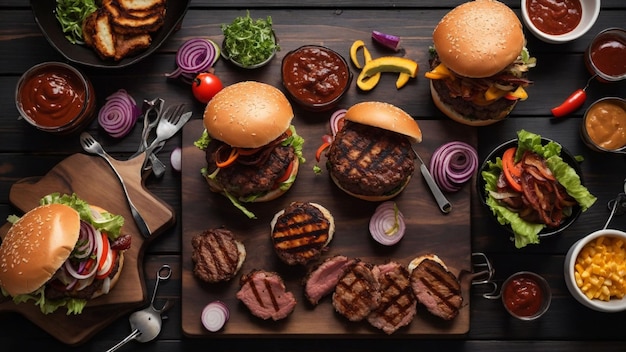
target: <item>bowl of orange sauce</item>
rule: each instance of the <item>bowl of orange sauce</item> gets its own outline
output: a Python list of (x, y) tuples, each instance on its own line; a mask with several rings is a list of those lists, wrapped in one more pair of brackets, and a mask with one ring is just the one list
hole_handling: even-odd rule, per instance
[(598, 100), (591, 104), (585, 113), (581, 127), (581, 137), (583, 141), (587, 146), (596, 151), (603, 152), (626, 153), (626, 99), (615, 97), (607, 97)]
[(18, 81), (15, 92), (16, 107), (22, 118), (37, 129), (54, 134), (70, 134), (80, 130), (92, 121), (95, 116), (96, 101), (92, 84), (82, 72), (68, 64), (59, 62), (45, 62), (33, 66), (22, 75)]
[(600, 11), (600, 0), (564, 0), (560, 1), (546, 0), (522, 0), (521, 5), (522, 17), (525, 25), (532, 34), (541, 40), (548, 43), (557, 44), (569, 42), (579, 38), (590, 30), (596, 21)]

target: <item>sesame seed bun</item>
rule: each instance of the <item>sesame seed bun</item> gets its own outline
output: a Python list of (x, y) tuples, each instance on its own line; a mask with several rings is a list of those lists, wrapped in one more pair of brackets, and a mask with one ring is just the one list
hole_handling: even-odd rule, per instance
[(60, 204), (50, 204), (35, 208), (24, 215), (9, 229), (0, 247), (0, 285), (12, 296), (30, 293), (38, 289), (47, 282), (69, 257), (78, 239), (80, 230), (80, 217), (78, 212), (69, 206)]
[(266, 145), (277, 138), (288, 129), (294, 116), (292, 108), (288, 100), (280, 90), (268, 84), (252, 81), (244, 81), (227, 86), (214, 96), (206, 107), (203, 118), (204, 125), (210, 137), (221, 141), (233, 147), (246, 148), (256, 148)]
[(444, 16), (434, 30), (433, 35), (434, 46), (442, 62), (449, 68), (460, 75), (473, 78), (489, 77), (503, 70), (519, 56), (525, 44), (525, 40), (521, 23), (517, 16), (507, 5), (495, 0), (475, 0), (459, 5)]
[(422, 133), (418, 124), (411, 116), (401, 109), (391, 104), (383, 102), (368, 101), (355, 104), (348, 109), (344, 117), (346, 120), (376, 127), (402, 134), (410, 138), (412, 143), (418, 143), (422, 141)]

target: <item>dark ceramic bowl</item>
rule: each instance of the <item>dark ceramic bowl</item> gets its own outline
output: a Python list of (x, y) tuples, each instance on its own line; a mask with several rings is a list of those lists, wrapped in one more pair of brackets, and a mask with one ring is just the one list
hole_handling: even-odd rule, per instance
[[(518, 143), (518, 139), (513, 139), (502, 144), (495, 148), (486, 158), (481, 165), (479, 170), (476, 184), (477, 186), (477, 193), (480, 197), (481, 203), (484, 205), (494, 222), (500, 225), (492, 211), (486, 202), (487, 195), (485, 191), (485, 181), (481, 173), (488, 168), (488, 161), (495, 162), (497, 157), (502, 157), (504, 151), (511, 147), (515, 147)], [(582, 211), (581, 207), (577, 205), (572, 208), (572, 214), (568, 217), (556, 228), (550, 228), (546, 227), (539, 233), (539, 237), (546, 237), (558, 234), (570, 226), (580, 215)], [(573, 155), (569, 151), (562, 147), (561, 152), (561, 158), (574, 169), (581, 179), (581, 183), (583, 183), (582, 174), (580, 166)], [(550, 142), (552, 140), (542, 137), (542, 144), (544, 145)], [(508, 223), (505, 227), (508, 232), (513, 233), (512, 229)]]
[(44, 36), (52, 46), (68, 60), (74, 63), (90, 67), (105, 68), (120, 68), (128, 66), (138, 62), (147, 57), (159, 48), (172, 33), (177, 30), (179, 25), (186, 13), (190, 0), (171, 0), (167, 1), (167, 9), (165, 19), (161, 28), (152, 35), (152, 41), (150, 46), (146, 49), (135, 55), (124, 58), (120, 61), (104, 60), (99, 57), (94, 50), (85, 45), (73, 44), (66, 38), (55, 16), (56, 0), (31, 0), (30, 3), (35, 20)]

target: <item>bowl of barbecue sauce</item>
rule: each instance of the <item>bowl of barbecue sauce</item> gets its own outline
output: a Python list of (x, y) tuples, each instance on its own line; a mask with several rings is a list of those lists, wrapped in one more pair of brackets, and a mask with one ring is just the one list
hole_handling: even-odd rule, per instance
[(585, 63), (590, 73), (597, 75), (598, 80), (604, 82), (612, 82), (626, 79), (626, 30), (619, 28), (607, 28), (596, 35), (586, 50), (585, 55)]
[(556, 44), (569, 42), (579, 38), (587, 32), (593, 25), (597, 19), (600, 9), (600, 0), (564, 0), (560, 1), (548, 0), (521, 0), (522, 17), (526, 26), (534, 36), (545, 42)]
[(86, 76), (75, 68), (67, 64), (59, 62), (45, 62), (32, 67), (24, 73), (18, 81), (15, 93), (16, 107), (22, 118), (39, 130), (55, 134), (69, 134), (79, 131), (92, 121), (95, 116), (95, 99), (93, 86)]
[(503, 283), (501, 296), (503, 304), (506, 310), (514, 317), (523, 320), (533, 320), (538, 318), (544, 314), (549, 308), (551, 301), (551, 290), (546, 280), (537, 274), (526, 271), (522, 271), (512, 275)]

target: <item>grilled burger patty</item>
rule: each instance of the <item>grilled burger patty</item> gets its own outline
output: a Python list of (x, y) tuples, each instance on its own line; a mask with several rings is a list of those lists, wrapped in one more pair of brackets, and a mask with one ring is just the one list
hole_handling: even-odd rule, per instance
[(429, 259), (424, 259), (411, 273), (410, 280), (414, 292), (419, 302), (425, 306), (429, 312), (445, 320), (451, 320), (457, 316), (463, 300), (460, 284), (457, 278), (437, 261)]
[(360, 321), (364, 319), (374, 310), (380, 305), (381, 298), (380, 285), (369, 264), (359, 261), (346, 271), (336, 286), (332, 298), (332, 304), (336, 311), (351, 321)]
[[(222, 185), (225, 191), (236, 198), (246, 198), (250, 196), (261, 194), (274, 188), (277, 180), (284, 175), (289, 165), (295, 159), (295, 153), (293, 147), (278, 145), (269, 150), (260, 150), (259, 152), (249, 156), (240, 156), (234, 164), (220, 170), (216, 177), (217, 182)], [(213, 139), (209, 144), (206, 150), (206, 159), (208, 166), (208, 174), (213, 173), (216, 168), (215, 159), (215, 154), (219, 147), (226, 146), (223, 142)]]
[(194, 264), (193, 271), (194, 276), (205, 282), (212, 283), (227, 281), (233, 278), (236, 274), (241, 266), (246, 254), (243, 244), (235, 239), (231, 231), (224, 228), (216, 228), (207, 230), (192, 237), (192, 260)]
[(297, 302), (292, 292), (287, 291), (283, 280), (278, 273), (261, 270), (254, 270), (243, 276), (240, 281), (241, 287), (236, 296), (240, 301), (246, 305), (252, 314), (264, 320), (271, 319), (275, 321), (286, 318), (295, 308)]
[(294, 202), (277, 214), (272, 222), (272, 233), (271, 235), (274, 249), (279, 258), (284, 262), (290, 265), (301, 264), (303, 265), (314, 259), (318, 258), (323, 250), (331, 239), (334, 232), (334, 225), (329, 218), (329, 213), (325, 214), (319, 206), (305, 202)]
[(347, 121), (343, 129), (338, 132), (333, 141), (328, 153), (328, 162), (329, 172), (337, 179), (344, 189), (350, 192), (363, 195), (379, 196), (389, 194), (403, 185), (413, 173), (415, 169), (413, 152), (409, 140), (404, 136), (398, 133), (375, 127)]

